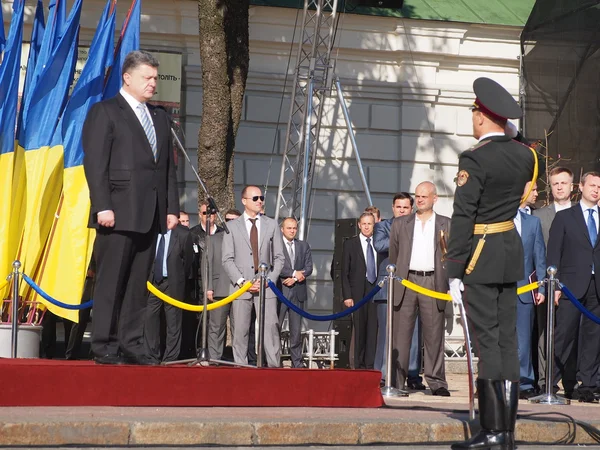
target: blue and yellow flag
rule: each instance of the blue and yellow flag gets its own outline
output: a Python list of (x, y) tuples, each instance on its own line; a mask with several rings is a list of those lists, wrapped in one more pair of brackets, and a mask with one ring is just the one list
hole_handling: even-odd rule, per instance
[[(35, 280), (42, 269), (38, 264), (49, 234), (57, 207), (62, 187), (63, 169), (63, 149), (61, 143), (53, 142), (53, 137), (64, 108), (73, 78), (75, 67), (82, 0), (76, 0), (72, 8), (62, 33), (57, 33), (56, 29), (59, 24), (60, 8), (57, 13), (51, 11), (45, 31), (40, 53), (29, 90), (29, 97), (25, 99), (22, 124), (19, 135), (19, 146), (25, 150), (26, 204), (25, 220), (21, 245), (18, 256), (21, 261), (23, 271)], [(24, 286), (22, 294), (29, 290)], [(65, 0), (55, 0), (55, 4)], [(47, 52), (52, 49), (49, 57)]]
[(5, 48), (6, 40), (4, 28), (3, 12), (1, 6), (0, 9), (0, 24), (2, 25), (0, 28), (0, 57)]
[(126, 55), (132, 51), (139, 50), (141, 9), (141, 0), (132, 0), (132, 4), (124, 21), (121, 30), (120, 37), (115, 50), (115, 57), (111, 68), (109, 74), (104, 91), (103, 99), (108, 99), (114, 97), (120, 90), (122, 82), (121, 68)]
[[(0, 220), (0, 281), (4, 280), (5, 276), (11, 272), (11, 266), (17, 252), (19, 240), (10, 240), (10, 217), (13, 200), (13, 174), (15, 159), (15, 125), (17, 113), (18, 94), (23, 31), (24, 9), (25, 0), (15, 0), (13, 4), (13, 14), (9, 31), (8, 42), (4, 54), (4, 58), (0, 67), (0, 197), (0, 217), (5, 220)], [(0, 291), (0, 299), (6, 298), (6, 288)]]
[[(45, 292), (66, 304), (80, 304), (95, 234), (94, 230), (87, 228), (90, 206), (89, 192), (83, 168), (83, 149), (81, 139), (83, 124), (91, 106), (102, 99), (106, 70), (112, 64), (116, 10), (114, 0), (108, 0), (89, 50), (89, 57), (75, 86), (56, 131), (54, 141), (62, 141), (64, 149), (64, 161), (63, 190), (55, 217), (54, 222), (42, 260), (38, 283)], [(49, 305), (49, 309), (56, 314), (73, 321), (78, 321), (78, 312)]]

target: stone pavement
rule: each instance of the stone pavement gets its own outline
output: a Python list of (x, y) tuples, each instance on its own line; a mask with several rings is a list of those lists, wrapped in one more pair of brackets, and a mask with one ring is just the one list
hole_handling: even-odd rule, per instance
[[(199, 445), (241, 446), (346, 445), (367, 445), (371, 444), (404, 445), (408, 448), (428, 448), (427, 443), (436, 448), (449, 448), (443, 444), (464, 439), (469, 433), (466, 375), (449, 374), (450, 398), (431, 397), (429, 391), (413, 393), (410, 397), (390, 400), (387, 407), (375, 409), (321, 408), (172, 408), (76, 407), (4, 407), (0, 409), (0, 446), (42, 447), (67, 445), (94, 446), (176, 446)], [(522, 402), (519, 414), (541, 414), (534, 419), (522, 417), (517, 424), (517, 439), (525, 443), (590, 444), (598, 443), (583, 428), (572, 421), (586, 422), (600, 428), (600, 405), (575, 403), (569, 406), (554, 407), (535, 405)], [(562, 417), (557, 414), (565, 414), (573, 418)], [(559, 419), (564, 422), (552, 422)]]

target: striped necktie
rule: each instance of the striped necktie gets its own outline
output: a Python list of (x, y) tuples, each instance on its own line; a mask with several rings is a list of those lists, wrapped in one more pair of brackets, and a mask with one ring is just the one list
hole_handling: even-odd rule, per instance
[(151, 120), (147, 112), (145, 104), (141, 103), (137, 107), (139, 111), (139, 115), (141, 122), (141, 124), (147, 137), (149, 143), (152, 149), (155, 161), (157, 160), (157, 146), (155, 130)]

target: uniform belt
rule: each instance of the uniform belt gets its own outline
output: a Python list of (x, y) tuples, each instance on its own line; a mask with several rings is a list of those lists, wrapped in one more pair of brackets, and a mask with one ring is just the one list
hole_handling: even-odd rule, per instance
[(475, 224), (474, 229), (474, 234), (477, 235), (493, 234), (498, 233), (509, 231), (515, 228), (514, 222), (512, 220), (510, 221), (501, 222), (490, 224)]
[(423, 271), (413, 270), (409, 270), (408, 273), (410, 274), (422, 276), (430, 276), (434, 275), (434, 271)]

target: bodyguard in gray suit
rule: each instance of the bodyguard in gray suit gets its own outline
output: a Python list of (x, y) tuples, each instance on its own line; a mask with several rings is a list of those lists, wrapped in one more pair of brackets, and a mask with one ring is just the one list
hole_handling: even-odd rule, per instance
[[(211, 237), (207, 260), (208, 268), (207, 297), (211, 302), (222, 299), (228, 296), (230, 291), (230, 280), (222, 265), (222, 244), (224, 233), (220, 232)], [(210, 358), (218, 360), (222, 358), (224, 350), (226, 333), (226, 322), (231, 310), (231, 303), (209, 312), (208, 323), (207, 342)], [(228, 222), (236, 219), (242, 215), (239, 211), (232, 209), (225, 212), (225, 220)], [(233, 320), (230, 320), (230, 326), (233, 331), (234, 325)]]
[[(553, 198), (553, 202), (542, 208), (533, 211), (533, 216), (540, 218), (543, 237), (545, 246), (547, 246), (549, 237), (549, 231), (556, 213), (572, 206), (571, 197), (573, 186), (573, 175), (572, 171), (564, 167), (555, 167), (549, 174), (549, 181)], [(547, 306), (541, 303), (536, 309), (536, 319), (538, 331), (538, 385), (542, 392), (545, 388), (546, 359), (545, 357), (546, 349), (546, 326)], [(563, 377), (575, 383), (576, 361), (574, 357), (566, 369)], [(540, 279), (545, 277), (545, 271), (543, 275), (537, 274)]]
[[(313, 267), (311, 251), (308, 243), (295, 239), (297, 231), (297, 221), (292, 216), (283, 220), (281, 227), (285, 252), (285, 262), (277, 283), (279, 288), (288, 300), (303, 311), (307, 300), (307, 293), (306, 278), (312, 274)], [(287, 312), (289, 318), (290, 348), (292, 367), (297, 368), (302, 368), (302, 340), (301, 333), (302, 317), (282, 303), (279, 312), (279, 323), (281, 327)]]
[[(246, 186), (242, 192), (242, 200), (245, 210), (240, 218), (229, 222), (230, 233), (224, 235), (222, 246), (222, 263), (230, 281), (230, 293), (234, 292), (258, 273), (259, 264), (264, 262), (269, 265), (268, 277), (272, 282), (276, 283), (284, 264), (283, 242), (279, 228), (274, 220), (260, 214), (264, 204), (264, 196), (257, 186)], [(258, 311), (259, 303), (259, 283), (257, 280), (252, 287), (232, 304), (232, 314), (235, 325), (233, 333), (233, 347), (234, 361), (239, 364), (248, 364), (247, 349), (252, 306)], [(280, 367), (280, 344), (279, 325), (277, 313), (277, 298), (271, 290), (266, 289), (265, 314), (264, 347), (268, 367)]]

